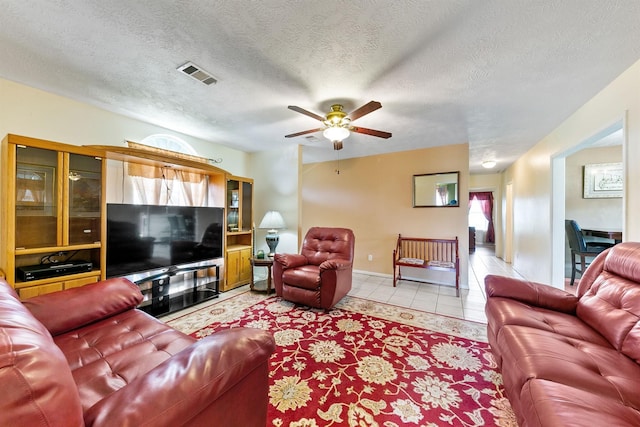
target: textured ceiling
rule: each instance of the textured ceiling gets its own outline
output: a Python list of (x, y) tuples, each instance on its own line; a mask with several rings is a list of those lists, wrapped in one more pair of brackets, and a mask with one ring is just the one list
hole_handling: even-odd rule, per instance
[[(482, 160), (495, 159), (502, 170), (640, 58), (640, 0), (467, 0), (308, 1), (304, 0), (192, 0), (187, 2), (168, 0), (3, 0), (0, 16), (0, 77), (76, 99), (119, 113), (245, 151), (258, 151), (302, 143), (305, 162), (332, 160), (338, 155), (319, 132), (313, 138), (285, 139), (283, 135), (317, 127), (319, 122), (285, 108), (291, 104), (324, 115), (336, 100), (350, 111), (371, 100), (380, 101), (384, 107), (354, 122), (358, 125), (394, 133), (390, 140), (355, 134), (346, 140), (340, 158), (470, 142), (470, 171), (479, 172)], [(218, 85), (206, 86), (175, 70), (189, 60), (216, 76)]]

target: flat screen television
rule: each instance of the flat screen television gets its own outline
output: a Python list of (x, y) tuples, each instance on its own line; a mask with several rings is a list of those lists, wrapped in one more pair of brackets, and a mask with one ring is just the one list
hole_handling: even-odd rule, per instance
[(212, 207), (161, 206), (147, 205), (119, 204), (108, 203), (107, 208), (107, 246), (106, 273), (107, 277), (123, 276), (153, 270), (190, 264), (222, 257), (223, 245), (223, 229), (224, 209)]

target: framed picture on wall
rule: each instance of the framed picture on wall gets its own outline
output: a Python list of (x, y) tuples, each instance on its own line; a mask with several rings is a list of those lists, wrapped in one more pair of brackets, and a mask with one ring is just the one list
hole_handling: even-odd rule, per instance
[(599, 164), (589, 164), (584, 166), (584, 181), (583, 198), (621, 198), (623, 195), (624, 183), (624, 179), (622, 163), (603, 163)]

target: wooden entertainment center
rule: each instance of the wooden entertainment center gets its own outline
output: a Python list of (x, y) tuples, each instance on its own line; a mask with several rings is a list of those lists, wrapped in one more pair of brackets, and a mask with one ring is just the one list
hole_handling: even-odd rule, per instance
[[(3, 238), (3, 247), (0, 253), (0, 266), (9, 282), (23, 299), (55, 291), (86, 285), (106, 278), (106, 207), (107, 159), (132, 164), (155, 166), (206, 175), (208, 179), (209, 206), (225, 208), (223, 250), (223, 257), (206, 271), (193, 272), (194, 279), (215, 275), (216, 291), (225, 291), (249, 283), (251, 279), (251, 259), (253, 252), (252, 179), (234, 176), (200, 158), (158, 149), (145, 149), (136, 144), (129, 146), (80, 146), (9, 134), (2, 140), (1, 157), (0, 196), (3, 202), (0, 212), (0, 222)], [(38, 268), (55, 265), (55, 271)]]

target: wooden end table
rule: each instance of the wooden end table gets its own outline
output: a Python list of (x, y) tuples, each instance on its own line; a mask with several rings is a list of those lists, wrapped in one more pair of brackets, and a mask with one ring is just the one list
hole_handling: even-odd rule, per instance
[[(266, 292), (268, 296), (271, 292), (272, 286), (272, 274), (273, 258), (265, 257), (267, 258), (252, 258), (251, 260), (252, 270), (250, 287), (251, 291), (255, 291)], [(254, 281), (254, 271), (253, 271), (255, 267), (267, 267), (267, 279), (255, 282)]]

